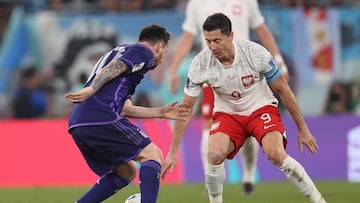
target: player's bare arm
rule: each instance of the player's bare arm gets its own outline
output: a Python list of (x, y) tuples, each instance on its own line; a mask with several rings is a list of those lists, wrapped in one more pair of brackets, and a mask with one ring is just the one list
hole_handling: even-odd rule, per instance
[(130, 99), (128, 99), (125, 103), (123, 109), (121, 113), (121, 115), (125, 117), (138, 118), (164, 118), (178, 120), (184, 120), (188, 117), (190, 113), (190, 109), (188, 108), (186, 104), (179, 104), (179, 105), (175, 102), (169, 104), (162, 107), (156, 108), (151, 108), (133, 105)]
[(278, 47), (272, 33), (270, 31), (265, 23), (264, 23), (260, 25), (255, 29), (255, 30), (258, 37), (261, 43), (265, 48), (269, 50), (274, 57), (275, 60), (277, 64), (280, 68), (286, 79), (288, 79), (288, 69), (285, 63)]
[(95, 92), (99, 89), (106, 83), (118, 76), (122, 73), (129, 69), (128, 68), (128, 67), (123, 61), (119, 60), (112, 60), (111, 62), (98, 73), (91, 85), (93, 88)]
[(175, 53), (176, 53), (172, 62), (170, 69), (169, 88), (171, 93), (176, 94), (177, 90), (176, 91), (176, 86), (179, 86), (180, 82), (178, 77), (177, 74), (177, 70), (179, 69), (180, 65), (185, 58), (189, 53), (193, 44), (195, 37), (192, 33), (185, 31), (184, 31), (179, 40), (177, 44), (176, 50)]
[(190, 109), (189, 115), (187, 116), (185, 120), (176, 120), (173, 129), (173, 136), (172, 141), (170, 145), (168, 153), (166, 158), (162, 164), (161, 178), (165, 177), (168, 170), (170, 169), (171, 174), (173, 172), (177, 161), (177, 153), (181, 140), (188, 125), (190, 121), (193, 109), (195, 105), (197, 98), (198, 97), (193, 97), (189, 96), (185, 93), (183, 99), (183, 104), (186, 104)]
[(105, 84), (114, 78), (118, 76), (129, 68), (125, 63), (120, 60), (113, 60), (99, 72), (94, 79), (91, 85), (80, 90), (80, 91), (73, 93), (69, 93), (65, 95), (65, 98), (69, 101), (75, 103), (83, 102), (97, 91)]
[(309, 130), (307, 125), (303, 117), (299, 106), (296, 100), (295, 96), (291, 90), (284, 76), (283, 75), (278, 78), (269, 84), (273, 90), (277, 92), (279, 95), (283, 103), (296, 123), (298, 130), (298, 140), (299, 150), (301, 151), (303, 150), (302, 145), (303, 143), (308, 148), (311, 153), (316, 153), (317, 149), (319, 148), (315, 139)]

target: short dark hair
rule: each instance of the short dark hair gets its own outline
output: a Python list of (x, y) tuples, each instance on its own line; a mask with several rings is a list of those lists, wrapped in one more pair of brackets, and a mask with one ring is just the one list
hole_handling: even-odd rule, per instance
[(37, 68), (33, 66), (28, 66), (30, 67), (25, 67), (22, 71), (21, 77), (25, 80), (33, 77), (34, 75), (38, 74), (38, 70)]
[(227, 36), (229, 36), (232, 31), (232, 25), (230, 20), (227, 16), (222, 13), (216, 13), (209, 16), (208, 16), (203, 25), (203, 31), (213, 31), (219, 29), (221, 30), (221, 33)]
[(167, 45), (170, 38), (170, 35), (166, 30), (165, 28), (159, 25), (157, 25), (153, 24), (143, 28), (140, 33), (138, 41), (146, 41), (151, 43), (152, 44), (162, 41)]

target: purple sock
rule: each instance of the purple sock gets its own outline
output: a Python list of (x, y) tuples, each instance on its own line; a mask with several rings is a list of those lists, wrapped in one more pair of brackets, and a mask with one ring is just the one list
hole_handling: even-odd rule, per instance
[(129, 182), (117, 175), (113, 172), (110, 173), (101, 177), (94, 186), (81, 197), (77, 202), (78, 203), (98, 203), (106, 199), (114, 194), (120, 189), (129, 184)]
[(159, 182), (160, 176), (161, 165), (156, 161), (152, 160), (149, 160), (142, 163), (140, 169), (140, 183), (141, 199), (141, 203), (156, 203), (157, 198), (159, 190), (160, 180)]

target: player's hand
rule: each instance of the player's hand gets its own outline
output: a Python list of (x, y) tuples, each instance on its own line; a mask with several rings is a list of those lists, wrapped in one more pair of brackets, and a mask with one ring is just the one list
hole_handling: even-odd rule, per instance
[(84, 101), (89, 97), (95, 93), (95, 90), (90, 86), (88, 87), (86, 87), (77, 92), (73, 93), (69, 93), (65, 94), (65, 98), (69, 101), (73, 103), (79, 103)]
[[(289, 81), (289, 76), (288, 72), (282, 72), (283, 77), (287, 80), (285, 81)], [(281, 69), (285, 69), (285, 67), (287, 71), (287, 68), (285, 64), (282, 65), (285, 66)]]
[(303, 132), (299, 131), (298, 137), (298, 141), (299, 151), (302, 151), (303, 149), (303, 144), (308, 148), (310, 152), (314, 154), (317, 150), (319, 147), (316, 140), (309, 131)]
[(177, 160), (177, 156), (176, 153), (173, 152), (173, 153), (169, 151), (169, 152), (166, 158), (163, 162), (162, 164), (161, 175), (160, 174), (161, 179), (164, 179), (166, 175), (168, 170), (170, 169), (170, 173), (173, 173), (174, 171), (174, 169), (176, 165)]
[(172, 71), (170, 71), (169, 82), (169, 89), (172, 94), (176, 94), (177, 93), (177, 89), (180, 85), (180, 81), (178, 76), (175, 70), (174, 72)]
[(181, 104), (177, 105), (178, 102), (176, 101), (174, 102), (169, 104), (163, 107), (163, 117), (169, 119), (182, 120), (186, 120), (186, 118), (188, 118), (190, 114), (190, 109), (187, 104)]
[(280, 69), (281, 69), (283, 77), (288, 81), (289, 81), (289, 75), (287, 66), (281, 54), (276, 54), (278, 55), (274, 55), (274, 59)]

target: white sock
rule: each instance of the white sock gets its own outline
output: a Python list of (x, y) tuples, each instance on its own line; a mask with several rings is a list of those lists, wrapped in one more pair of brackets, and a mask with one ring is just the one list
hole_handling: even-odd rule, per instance
[(294, 159), (288, 155), (284, 160), (282, 164), (278, 167), (287, 177), (290, 182), (297, 187), (299, 191), (309, 198), (311, 202), (316, 203), (325, 203), (325, 201), (309, 176), (301, 164)]
[(206, 173), (206, 171), (208, 160), (207, 161), (208, 147), (209, 137), (210, 129), (208, 129), (204, 128), (202, 132), (201, 143), (200, 149), (201, 151), (201, 156), (202, 164), (204, 172), (205, 175)]
[(251, 137), (249, 137), (245, 142), (242, 148), (243, 162), (243, 183), (252, 183), (256, 182), (254, 180), (256, 169), (258, 154), (258, 144), (255, 138)]
[(219, 165), (213, 165), (209, 163), (207, 166), (205, 182), (206, 182), (206, 186), (208, 190), (210, 201), (211, 202), (222, 202), (223, 185), (225, 181), (226, 175), (225, 170), (224, 163), (223, 163)]

